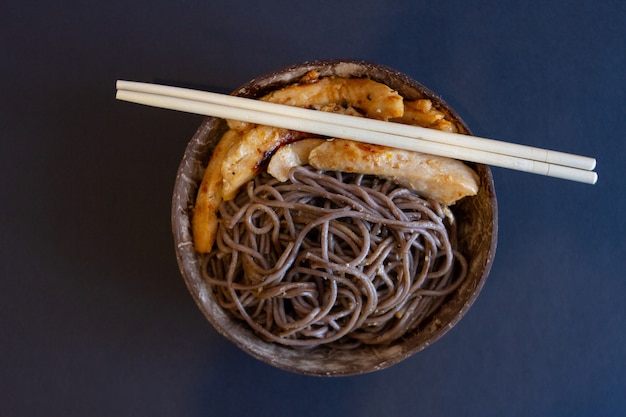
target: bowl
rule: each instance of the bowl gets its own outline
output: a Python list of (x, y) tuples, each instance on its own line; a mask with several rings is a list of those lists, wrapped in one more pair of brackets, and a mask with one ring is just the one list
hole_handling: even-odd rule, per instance
[[(485, 165), (468, 163), (480, 177), (480, 189), (476, 195), (462, 199), (452, 207), (458, 226), (458, 247), (468, 260), (468, 275), (459, 288), (449, 295), (423, 326), (390, 344), (379, 346), (361, 346), (353, 350), (337, 349), (323, 345), (307, 350), (297, 349), (266, 341), (257, 335), (246, 323), (235, 318), (217, 304), (212, 289), (201, 276), (201, 255), (194, 250), (191, 221), (196, 195), (212, 151), (227, 127), (223, 119), (207, 117), (202, 122), (186, 148), (176, 177), (172, 205), (172, 224), (176, 256), (180, 270), (190, 292), (201, 311), (218, 332), (253, 357), (269, 365), (295, 373), (319, 376), (343, 376), (369, 373), (397, 364), (432, 344), (453, 328), (468, 311), (478, 296), (489, 274), (495, 254), (497, 239), (497, 202), (491, 170)], [(321, 60), (296, 64), (253, 79), (232, 93), (239, 96), (256, 98), (294, 82), (312, 70), (318, 70), (322, 76), (335, 75), (341, 77), (367, 77), (385, 84), (399, 92), (406, 99), (430, 98), (437, 108), (453, 120), (461, 133), (471, 134), (470, 129), (452, 108), (430, 90), (408, 76), (389, 67), (371, 62), (350, 60)]]

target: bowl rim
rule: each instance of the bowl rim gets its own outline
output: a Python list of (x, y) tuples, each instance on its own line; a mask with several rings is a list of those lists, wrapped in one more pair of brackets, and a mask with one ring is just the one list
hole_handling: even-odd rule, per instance
[[(297, 360), (285, 362), (285, 355), (294, 349), (277, 345), (259, 349), (250, 330), (228, 318), (220, 308), (210, 303), (211, 297), (210, 288), (202, 280), (199, 271), (198, 255), (193, 248), (190, 226), (190, 217), (199, 182), (193, 178), (202, 178), (207, 157), (215, 143), (207, 145), (207, 138), (211, 132), (217, 132), (215, 136), (221, 136), (220, 129), (225, 129), (225, 123), (219, 118), (205, 117), (187, 145), (177, 172), (172, 199), (171, 221), (176, 257), (180, 272), (192, 297), (206, 318), (219, 333), (245, 352), (263, 362), (278, 368), (296, 373), (320, 376), (344, 376), (368, 373), (392, 366), (415, 354), (440, 339), (462, 319), (477, 299), (490, 273), (496, 252), (498, 232), (498, 209), (492, 172), (489, 167), (481, 164), (471, 164), (479, 171), (481, 178), (481, 190), (486, 193), (491, 206), (489, 229), (491, 233), (486, 257), (482, 266), (482, 272), (471, 291), (449, 321), (431, 333), (427, 339), (414, 344), (409, 349), (398, 342), (398, 352), (381, 355), (378, 361), (374, 360), (367, 368), (347, 367), (332, 369), (327, 365), (329, 352), (324, 352), (318, 359), (311, 353), (309, 361), (318, 361), (319, 368), (301, 365)], [(293, 82), (298, 79), (297, 73), (303, 74), (314, 68), (336, 68), (343, 65), (346, 71), (357, 68), (368, 74), (374, 70), (390, 77), (399, 85), (405, 84), (426, 97), (433, 99), (470, 135), (470, 129), (459, 115), (440, 97), (417, 81), (405, 74), (387, 66), (363, 60), (332, 59), (307, 61), (286, 66), (254, 78), (233, 91), (233, 94), (249, 97), (255, 97), (287, 81)], [(372, 355), (378, 356), (377, 350), (372, 349)], [(415, 336), (409, 336), (406, 340), (410, 342)], [(261, 82), (265, 83), (263, 88), (257, 87)], [(258, 336), (256, 342), (264, 343)]]

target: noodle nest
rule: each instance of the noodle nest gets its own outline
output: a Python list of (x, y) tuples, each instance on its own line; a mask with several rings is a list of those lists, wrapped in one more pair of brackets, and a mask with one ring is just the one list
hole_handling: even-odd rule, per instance
[(456, 249), (456, 232), (453, 215), (448, 208), (394, 183), (374, 176), (319, 171), (307, 166), (292, 168), (288, 182), (280, 182), (263, 172), (240, 190), (235, 199), (223, 202), (219, 209), (220, 222), (214, 250), (203, 258), (203, 278), (212, 286), (218, 305), (246, 323), (267, 341), (298, 348), (311, 348), (324, 344), (335, 348), (350, 349), (363, 345), (389, 344), (427, 324), (430, 316), (462, 282), (467, 274), (467, 261)]

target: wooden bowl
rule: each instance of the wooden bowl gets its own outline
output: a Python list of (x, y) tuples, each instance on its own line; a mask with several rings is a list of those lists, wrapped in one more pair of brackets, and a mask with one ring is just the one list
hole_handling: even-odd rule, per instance
[[(333, 376), (362, 374), (382, 369), (398, 363), (435, 342), (456, 325), (473, 304), (487, 279), (494, 258), (497, 240), (497, 203), (492, 175), (487, 165), (470, 164), (480, 176), (481, 184), (478, 195), (460, 200), (453, 208), (458, 224), (459, 248), (469, 261), (469, 272), (464, 282), (442, 305), (420, 329), (386, 346), (365, 346), (352, 350), (338, 350), (323, 346), (308, 350), (299, 350), (267, 342), (256, 335), (245, 322), (237, 320), (216, 304), (211, 288), (203, 279), (200, 270), (200, 255), (194, 250), (191, 229), (191, 217), (197, 191), (212, 150), (227, 127), (223, 120), (209, 117), (204, 120), (188, 145), (178, 171), (173, 195), (172, 222), (178, 264), (189, 290), (198, 306), (215, 329), (245, 352), (270, 365), (296, 373), (323, 376)], [(430, 98), (439, 109), (455, 120), (460, 130), (470, 134), (469, 129), (457, 114), (435, 94), (411, 78), (393, 69), (369, 62), (344, 60), (327, 60), (297, 64), (251, 80), (233, 93), (244, 97), (259, 97), (271, 91), (292, 83), (311, 70), (318, 70), (322, 76), (335, 75), (342, 77), (367, 77), (386, 84), (408, 99)]]

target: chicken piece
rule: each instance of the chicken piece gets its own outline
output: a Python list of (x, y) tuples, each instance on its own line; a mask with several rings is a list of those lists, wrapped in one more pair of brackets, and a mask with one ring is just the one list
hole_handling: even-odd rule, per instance
[(311, 108), (320, 111), (339, 114), (348, 115), (356, 117), (363, 117), (363, 115), (357, 111), (354, 107), (349, 106), (345, 107), (336, 103), (329, 103), (331, 104), (317, 105), (313, 105), (309, 107)]
[(304, 133), (262, 125), (260, 125), (242, 133), (241, 140), (230, 147), (221, 162), (222, 188), (222, 198), (227, 201), (233, 199), (241, 186), (256, 176), (261, 170), (270, 157), (281, 145), (296, 141), (309, 135)]
[(203, 179), (199, 188), (193, 213), (192, 224), (192, 231), (194, 239), (194, 246), (197, 252), (206, 253), (211, 251), (214, 243), (218, 224), (217, 211), (222, 201), (222, 197), (223, 179), (221, 169), (222, 162), (228, 150), (235, 144), (241, 140), (241, 136), (239, 132), (232, 130), (228, 130), (223, 136), (215, 148), (204, 174)]
[(345, 107), (352, 107), (361, 111), (366, 117), (385, 121), (394, 118), (401, 117), (404, 112), (403, 98), (394, 90), (384, 84), (365, 78), (343, 78), (327, 77), (301, 84), (294, 84), (268, 94), (260, 100), (300, 107), (312, 108), (333, 104), (339, 104)]
[(300, 166), (308, 164), (308, 158), (311, 151), (316, 147), (325, 142), (325, 139), (320, 139), (310, 138), (282, 146), (272, 157), (268, 165), (267, 172), (275, 178), (282, 182), (287, 181), (290, 169), (296, 166)]
[[(283, 145), (299, 141), (312, 135), (307, 133), (261, 125), (249, 124), (248, 128), (244, 130), (237, 129), (242, 135), (242, 140), (232, 147), (222, 161), (221, 169), (223, 178), (223, 200), (229, 200), (235, 197), (240, 187), (255, 177), (264, 166), (268, 159), (279, 150)], [(335, 103), (320, 105), (318, 109), (322, 111), (352, 115), (360, 115), (353, 108), (341, 106)]]
[[(279, 152), (269, 172), (282, 181), (286, 180), (289, 170), (292, 166), (310, 163), (318, 168), (378, 175), (394, 180), (423, 194), (437, 199), (446, 204), (451, 204), (462, 196), (476, 193), (478, 180), (473, 171), (459, 161), (373, 145), (369, 145), (338, 139), (329, 142), (319, 139), (310, 139), (301, 144), (295, 143), (304, 138), (311, 138), (310, 134), (233, 120), (228, 120), (229, 130), (216, 147), (205, 173), (198, 194), (192, 222), (195, 246), (198, 252), (209, 252), (214, 244), (218, 221), (217, 211), (223, 200), (229, 200), (235, 197), (240, 187), (259, 173), (272, 154)], [(313, 72), (304, 76), (298, 84), (291, 85), (264, 96), (261, 100), (277, 103), (382, 120), (390, 120), (450, 131), (455, 126), (444, 118), (442, 113), (432, 107), (432, 103), (428, 99), (405, 102), (397, 92), (385, 85), (366, 78), (319, 78), (319, 74)]]
[(309, 164), (319, 169), (370, 174), (391, 180), (415, 191), (421, 195), (436, 200), (445, 205), (451, 205), (463, 197), (477, 194), (479, 186), (479, 177), (474, 171), (462, 162), (454, 159), (398, 149), (379, 145), (374, 145), (342, 139), (335, 139), (323, 143), (313, 149), (309, 155)]
[(457, 127), (451, 122), (445, 118), (445, 114), (432, 106), (432, 101), (429, 99), (419, 99), (417, 100), (404, 102), (404, 113), (402, 117), (391, 120), (391, 121), (401, 123), (436, 129), (457, 134), (458, 130)]
[(227, 124), (230, 130), (244, 131), (248, 130), (254, 127), (256, 125), (255, 124), (243, 121), (236, 120), (232, 119), (226, 119)]

